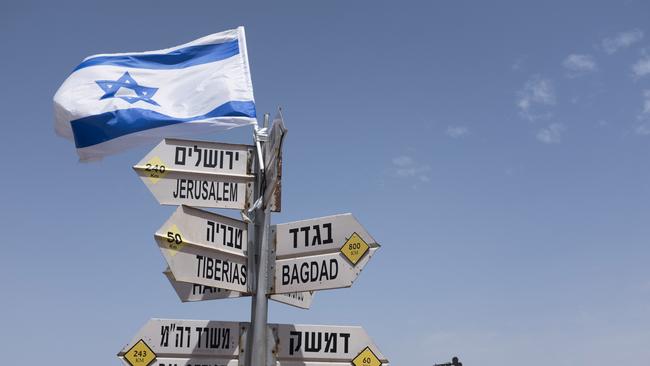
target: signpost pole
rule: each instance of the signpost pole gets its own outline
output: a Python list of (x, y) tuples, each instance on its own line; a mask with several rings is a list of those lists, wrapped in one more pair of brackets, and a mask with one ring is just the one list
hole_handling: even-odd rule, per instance
[(260, 239), (262, 240), (257, 240), (260, 244), (259, 260), (257, 264), (257, 269), (256, 294), (252, 301), (255, 301), (252, 328), (252, 347), (250, 351), (252, 355), (251, 364), (246, 366), (267, 366), (267, 348), (268, 298), (266, 293), (268, 284), (267, 274), (268, 272), (268, 261), (269, 257), (268, 252), (268, 233), (270, 229), (270, 214), (266, 209), (260, 208), (259, 218), (262, 223)]
[[(247, 355), (249, 356), (246, 366), (267, 366), (268, 357), (267, 350), (268, 296), (267, 298), (269, 255), (269, 244), (268, 239), (270, 228), (270, 210), (266, 208), (263, 202), (260, 206), (255, 209), (253, 220), (255, 228), (255, 236), (257, 260), (255, 262), (254, 272), (255, 282), (255, 290), (253, 294), (251, 310), (251, 328), (249, 335)], [(262, 189), (263, 186), (264, 174), (258, 170), (259, 174), (257, 183), (256, 194), (256, 199), (263, 199), (264, 193)], [(264, 143), (262, 147), (265, 152), (264, 159), (268, 159), (268, 144)], [(269, 114), (264, 115), (264, 127), (268, 129)], [(258, 166), (265, 170), (265, 161)]]

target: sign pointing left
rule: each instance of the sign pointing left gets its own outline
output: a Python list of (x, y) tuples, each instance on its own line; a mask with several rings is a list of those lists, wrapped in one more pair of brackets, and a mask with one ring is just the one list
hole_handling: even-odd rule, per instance
[(253, 146), (175, 139), (165, 139), (133, 167), (160, 204), (173, 205), (184, 204), (201, 207), (244, 209), (250, 207), (252, 196), (252, 182), (255, 178), (252, 172), (253, 160)]
[[(250, 296), (250, 294), (241, 292), (212, 287), (186, 282), (181, 282), (176, 280), (170, 270), (166, 269), (163, 273), (167, 278), (173, 287), (182, 302), (191, 302), (222, 299), (245, 297)], [(271, 295), (269, 299), (282, 303), (304, 309), (310, 309), (313, 299), (313, 292), (300, 292), (296, 293), (288, 293), (275, 295)]]
[(241, 323), (236, 322), (190, 320), (152, 319), (141, 328), (133, 339), (118, 353), (118, 357), (128, 366), (179, 365), (188, 365), (203, 364), (237, 366), (240, 349), (240, 335)]
[[(151, 319), (137, 333), (130, 343), (123, 347), (117, 356), (128, 366), (188, 366), (192, 365), (233, 366), (241, 365), (243, 353), (251, 351), (245, 349), (245, 339), (249, 336), (250, 323), (217, 321), (193, 320)], [(355, 326), (302, 325), (294, 324), (269, 324), (268, 343), (273, 345), (273, 359), (268, 364), (283, 366), (342, 366), (346, 365), (363, 366), (388, 366), (389, 362), (363, 328)]]
[(247, 229), (248, 225), (244, 222), (220, 215), (186, 206), (180, 206), (155, 234), (156, 241), (168, 264), (174, 279), (178, 281), (242, 292), (248, 292), (247, 245), (248, 238)]
[(169, 281), (182, 302), (192, 302), (210, 300), (245, 297), (250, 295), (245, 293), (213, 287), (205, 286), (203, 285), (177, 281), (169, 269), (163, 272)]

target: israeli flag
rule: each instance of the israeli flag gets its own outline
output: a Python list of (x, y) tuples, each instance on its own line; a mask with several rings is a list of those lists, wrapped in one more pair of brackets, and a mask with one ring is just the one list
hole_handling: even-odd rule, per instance
[(95, 160), (145, 142), (157, 141), (164, 137), (180, 137), (188, 135), (208, 133), (255, 123), (256, 113), (246, 47), (244, 28), (240, 28), (210, 35), (180, 46), (156, 51), (114, 54), (101, 54), (88, 57), (76, 67), (54, 96), (55, 130), (58, 135), (74, 140), (81, 160)]

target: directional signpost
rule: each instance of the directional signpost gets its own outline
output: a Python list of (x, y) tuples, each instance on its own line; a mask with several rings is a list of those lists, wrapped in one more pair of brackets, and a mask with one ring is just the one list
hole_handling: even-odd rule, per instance
[(281, 112), (280, 111), (275, 119), (268, 137), (269, 155), (266, 162), (265, 169), (265, 184), (264, 205), (269, 204), (272, 212), (279, 212), (281, 209), (281, 187), (282, 165), (282, 146), (287, 130), (284, 125)]
[[(250, 296), (250, 294), (213, 287), (190, 283), (177, 281), (168, 268), (164, 273), (182, 302), (191, 302), (232, 298), (236, 298)], [(313, 299), (313, 292), (298, 292), (296, 293), (291, 293), (271, 295), (269, 299), (282, 303), (304, 309), (310, 309)]]
[(237, 366), (240, 352), (240, 339), (241, 323), (235, 322), (184, 320), (152, 319), (139, 330), (134, 338), (118, 353), (118, 357), (128, 366), (161, 366), (202, 365)]
[(351, 214), (343, 214), (276, 225), (274, 229), (275, 237), (275, 252), (276, 258), (275, 265), (274, 282), (271, 288), (271, 293), (280, 293), (350, 287), (379, 246), (375, 241)]
[(165, 139), (133, 167), (160, 204), (177, 205), (183, 204), (201, 207), (241, 209), (248, 209), (252, 196), (252, 183), (255, 177), (252, 173), (253, 146), (173, 139)]
[(309, 309), (312, 303), (314, 295), (312, 291), (307, 291), (303, 292), (298, 292), (279, 294), (270, 295), (269, 299), (279, 302), (297, 307), (303, 309)]
[(273, 327), (277, 335), (279, 348), (278, 349), (277, 358), (281, 366), (300, 365), (307, 360), (315, 363), (312, 365), (331, 365), (378, 366), (387, 364), (388, 360), (379, 350), (362, 327), (352, 326), (290, 325), (286, 323)]
[(175, 280), (185, 282), (241, 292), (248, 292), (247, 283), (248, 279), (247, 256), (247, 224), (238, 220), (193, 208), (188, 206), (180, 206), (155, 234), (155, 239), (167, 262)]
[(242, 297), (251, 295), (242, 292), (227, 290), (220, 288), (185, 282), (177, 281), (169, 269), (168, 268), (164, 273), (182, 302), (191, 302), (200, 301)]
[[(179, 206), (155, 234), (155, 240), (169, 266), (164, 273), (182, 302), (251, 297), (251, 323), (213, 321), (151, 319), (118, 354), (124, 364), (130, 366), (344, 366), (388, 366), (388, 360), (361, 327), (278, 324), (267, 324), (269, 299), (304, 309), (310, 309), (315, 291), (351, 286), (380, 246), (351, 214), (334, 215), (270, 226), (270, 214), (281, 210), (282, 149), (287, 131), (280, 112), (269, 129), (267, 116), (263, 130), (256, 127), (254, 146), (174, 139), (164, 139), (133, 168), (160, 204)], [(241, 210), (243, 221), (195, 207)]]
[[(151, 319), (136, 334), (129, 343), (117, 354), (126, 366), (185, 366), (198, 365), (231, 366), (244, 365), (243, 355), (246, 351), (244, 341), (250, 329), (250, 323), (198, 320)], [(387, 365), (388, 361), (361, 326), (335, 326), (280, 324), (269, 324), (270, 343), (275, 351), (271, 360), (273, 365), (284, 366), (341, 366), (345, 365), (362, 366), (378, 366)]]

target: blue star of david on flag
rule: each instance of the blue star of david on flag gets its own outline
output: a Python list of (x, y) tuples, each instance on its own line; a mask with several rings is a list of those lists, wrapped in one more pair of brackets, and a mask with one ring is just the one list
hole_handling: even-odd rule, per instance
[[(158, 88), (147, 87), (140, 85), (132, 78), (128, 72), (125, 72), (117, 81), (109, 80), (97, 80), (95, 81), (105, 93), (100, 99), (101, 100), (109, 98), (119, 98), (131, 104), (141, 101), (157, 106), (160, 105), (152, 99), (153, 95), (157, 92)], [(115, 95), (121, 88), (128, 89), (134, 92), (136, 95)]]

